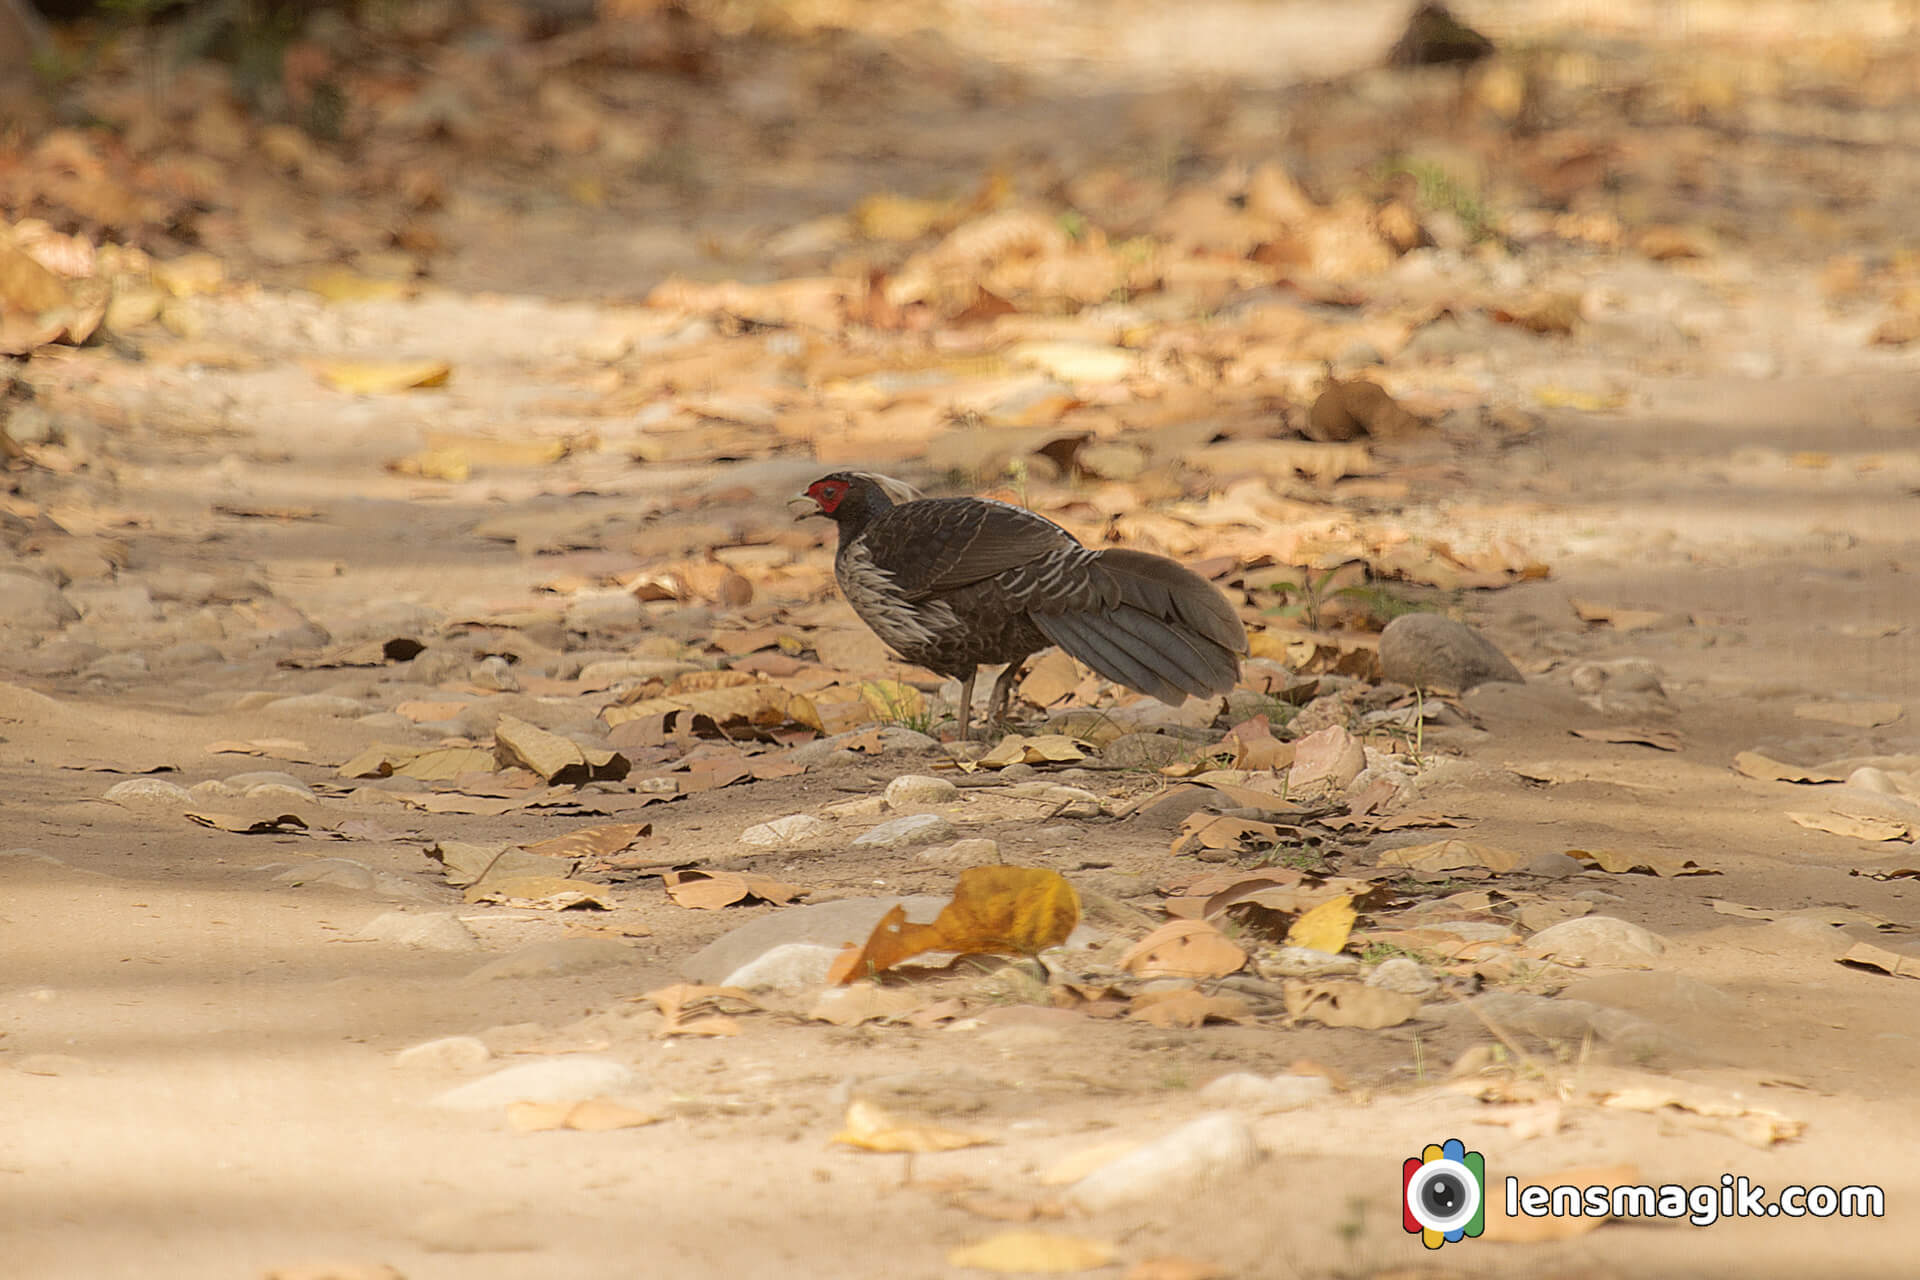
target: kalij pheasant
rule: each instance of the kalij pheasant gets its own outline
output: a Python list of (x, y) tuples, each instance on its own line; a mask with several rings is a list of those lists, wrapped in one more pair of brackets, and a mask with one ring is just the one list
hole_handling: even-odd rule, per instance
[(1188, 696), (1216, 696), (1234, 687), (1247, 643), (1243, 625), (1222, 595), (1204, 579), (1168, 559), (1136, 550), (1084, 548), (1071, 534), (1035, 512), (997, 501), (961, 497), (900, 500), (913, 491), (887, 477), (838, 471), (815, 481), (793, 505), (804, 514), (830, 517), (840, 529), (835, 574), (842, 593), (863, 621), (903, 659), (962, 682), (959, 713), (961, 737), (966, 737), (977, 665), (1006, 663), (989, 700), (989, 721), (1003, 720), (1012, 686), (1029, 655), (1054, 644), (1106, 678), (1176, 706)]

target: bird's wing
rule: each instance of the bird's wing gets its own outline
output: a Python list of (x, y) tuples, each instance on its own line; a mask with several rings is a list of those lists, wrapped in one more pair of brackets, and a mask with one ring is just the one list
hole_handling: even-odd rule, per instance
[(924, 599), (972, 585), (1080, 546), (1071, 534), (1031, 511), (998, 502), (967, 498), (921, 500), (898, 505), (877, 516), (862, 537), (875, 565), (891, 576), (897, 589), (911, 600)]

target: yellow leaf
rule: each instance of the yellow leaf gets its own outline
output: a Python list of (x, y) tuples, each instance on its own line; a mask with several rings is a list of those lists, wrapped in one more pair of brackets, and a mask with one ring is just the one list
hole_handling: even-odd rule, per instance
[(314, 362), (309, 366), (321, 382), (336, 389), (357, 394), (384, 394), (419, 388), (444, 387), (450, 378), (451, 366), (443, 361), (377, 361), (332, 361)]
[(882, 971), (927, 951), (1031, 955), (1064, 941), (1079, 921), (1079, 897), (1065, 878), (1050, 869), (987, 865), (962, 871), (953, 898), (930, 925), (908, 922), (904, 909), (896, 904), (878, 923), (859, 953), (835, 968), (841, 982)]
[(1301, 947), (1330, 954), (1338, 954), (1345, 946), (1356, 919), (1351, 897), (1343, 895), (1312, 908), (1294, 921), (1286, 936), (1286, 945)]
[(1217, 927), (1205, 920), (1173, 920), (1153, 931), (1122, 955), (1118, 967), (1143, 977), (1218, 978), (1236, 972), (1246, 964), (1247, 953), (1224, 935)]
[(1108, 1243), (1083, 1237), (1063, 1236), (1033, 1231), (1006, 1231), (973, 1245), (951, 1249), (946, 1257), (950, 1265), (979, 1269), (1001, 1274), (1057, 1274), (1096, 1269), (1110, 1265), (1117, 1256), (1117, 1250)]
[(1086, 753), (1082, 743), (1065, 735), (1050, 734), (1027, 738), (1012, 734), (1005, 738), (977, 762), (979, 766), (998, 769), (1014, 763), (1059, 763), (1074, 762), (1084, 759)]
[(331, 303), (396, 300), (406, 297), (410, 287), (403, 281), (363, 276), (342, 268), (335, 267), (310, 274), (304, 282), (304, 287)]
[(930, 1153), (988, 1144), (993, 1140), (980, 1136), (930, 1125), (904, 1123), (880, 1107), (868, 1102), (856, 1100), (848, 1106), (842, 1130), (831, 1141), (865, 1150), (886, 1153)]

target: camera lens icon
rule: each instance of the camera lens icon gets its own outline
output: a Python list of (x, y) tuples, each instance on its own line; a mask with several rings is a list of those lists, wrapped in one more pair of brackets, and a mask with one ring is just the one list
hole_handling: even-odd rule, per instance
[(1484, 1157), (1479, 1152), (1468, 1152), (1458, 1139), (1449, 1139), (1443, 1144), (1429, 1145), (1420, 1157), (1408, 1158), (1403, 1165), (1403, 1225), (1408, 1232), (1420, 1234), (1428, 1248), (1480, 1235), (1484, 1227)]

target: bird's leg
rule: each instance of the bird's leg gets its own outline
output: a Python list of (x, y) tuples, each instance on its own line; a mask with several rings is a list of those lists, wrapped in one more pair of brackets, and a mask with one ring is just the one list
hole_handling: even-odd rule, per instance
[(989, 723), (1004, 727), (1008, 707), (1013, 686), (1020, 676), (1022, 669), (1030, 654), (1023, 654), (1007, 664), (996, 680), (991, 694), (988, 716)]
[(958, 740), (963, 742), (967, 740), (973, 693), (978, 671), (976, 667), (969, 669), (961, 684), (957, 711), (959, 727)]

